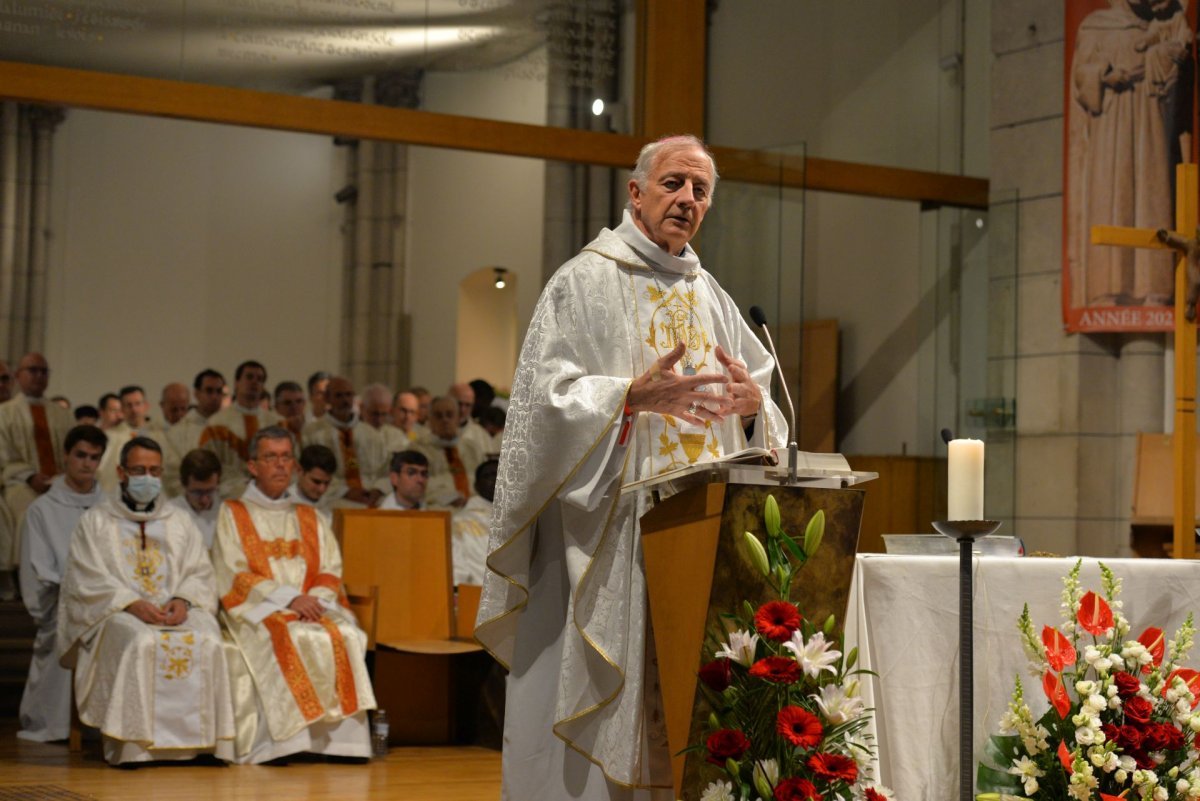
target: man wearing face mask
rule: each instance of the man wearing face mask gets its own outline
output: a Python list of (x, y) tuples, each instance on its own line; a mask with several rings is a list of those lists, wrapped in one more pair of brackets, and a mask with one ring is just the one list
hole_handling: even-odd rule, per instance
[(205, 551), (210, 551), (214, 535), (218, 509), (217, 493), (221, 475), (221, 464), (212, 452), (202, 449), (195, 449), (185, 455), (180, 464), (179, 469), (183, 491), (181, 495), (170, 500), (168, 504), (185, 512), (196, 525), (203, 538)]
[(20, 729), (16, 735), (22, 739), (45, 742), (65, 739), (69, 734), (70, 714), (70, 673), (59, 664), (56, 642), (56, 628), (59, 594), (72, 534), (82, 515), (103, 498), (95, 476), (108, 441), (105, 433), (93, 425), (80, 425), (70, 430), (65, 441), (66, 465), (65, 473), (52, 479), (49, 491), (30, 504), (21, 526), (20, 583), (23, 603), (38, 627), (33, 649), (34, 653), (20, 707)]
[(120, 495), (111, 496), (84, 514), (72, 538), (60, 598), (57, 639), (63, 666), (75, 669), (75, 695), (81, 722), (101, 730), (105, 758), (111, 763), (190, 759), (205, 753), (232, 760), (234, 725), (228, 668), (215, 615), (217, 602), (212, 568), (200, 532), (187, 514), (161, 499), (162, 451), (154, 440), (138, 436), (123, 446), (119, 463)]

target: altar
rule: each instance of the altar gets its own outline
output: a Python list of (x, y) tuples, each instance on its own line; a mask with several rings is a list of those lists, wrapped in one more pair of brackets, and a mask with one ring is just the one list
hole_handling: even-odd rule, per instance
[[(872, 727), (877, 749), (876, 779), (906, 801), (944, 801), (958, 795), (958, 556), (893, 556), (862, 554), (857, 556), (846, 618), (846, 646), (860, 648), (859, 665), (879, 675), (862, 677), (866, 707), (875, 709)], [(994, 733), (1011, 697), (1015, 676), (1021, 677), (1031, 709), (1037, 717), (1049, 708), (1038, 679), (1030, 675), (1016, 628), (1024, 603), (1028, 603), (1035, 630), (1060, 625), (1062, 579), (1071, 569), (1076, 559), (976, 557), (974, 563), (975, 752), (977, 759), (988, 736)], [(1123, 583), (1123, 612), (1131, 624), (1131, 639), (1150, 626), (1161, 627), (1169, 640), (1190, 611), (1200, 619), (1200, 562), (1177, 560), (1103, 559)], [(1097, 559), (1085, 558), (1080, 580), (1084, 589), (1102, 590)], [(1200, 666), (1200, 647), (1185, 664)]]

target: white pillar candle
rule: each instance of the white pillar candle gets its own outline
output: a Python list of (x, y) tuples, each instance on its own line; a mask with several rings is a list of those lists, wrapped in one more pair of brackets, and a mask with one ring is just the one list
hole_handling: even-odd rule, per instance
[(977, 520), (984, 520), (984, 442), (973, 439), (955, 439), (950, 442), (948, 448), (948, 519), (952, 521)]

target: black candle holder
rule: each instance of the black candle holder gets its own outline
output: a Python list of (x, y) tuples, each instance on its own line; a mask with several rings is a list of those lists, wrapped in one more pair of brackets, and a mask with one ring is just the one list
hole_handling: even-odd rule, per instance
[(960, 558), (959, 577), (959, 633), (960, 667), (959, 675), (960, 689), (960, 760), (959, 801), (973, 801), (974, 762), (973, 751), (973, 625), (972, 546), (975, 540), (995, 532), (1001, 525), (1000, 521), (978, 520), (963, 521), (935, 521), (931, 524), (937, 532), (958, 542)]

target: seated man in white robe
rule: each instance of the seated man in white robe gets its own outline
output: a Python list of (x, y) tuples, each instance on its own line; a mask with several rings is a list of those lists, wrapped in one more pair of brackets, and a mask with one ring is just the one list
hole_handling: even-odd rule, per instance
[(277, 384), (273, 395), (273, 409), (282, 419), (281, 425), (287, 429), (298, 440), (307, 421), (306, 409), (307, 403), (304, 391), (300, 384), (294, 381), (287, 380)]
[(304, 426), (302, 442), (304, 446), (315, 444), (324, 445), (335, 454), (338, 468), (327, 494), (331, 505), (343, 508), (375, 507), (386, 490), (386, 470), (389, 456), (382, 433), (361, 420), (354, 408), (355, 392), (353, 384), (344, 377), (336, 376), (329, 380), (326, 391), (327, 411), (323, 417)]
[[(225, 380), (219, 372), (211, 369), (204, 369), (195, 376), (193, 383), (194, 406), (167, 430), (166, 438), (174, 453), (182, 457), (200, 447), (200, 440), (210, 418), (220, 410), (224, 398)], [(164, 477), (164, 489), (168, 495), (177, 496), (182, 494), (178, 473), (169, 472)]]
[(299, 463), (300, 471), (290, 491), (295, 503), (311, 506), (328, 515), (331, 507), (328, 490), (334, 479), (337, 467), (336, 455), (330, 449), (322, 445), (307, 445), (301, 451)]
[(474, 481), (476, 492), (462, 509), (454, 512), (452, 518), (452, 555), (454, 584), (482, 585), (486, 571), (486, 561), (492, 520), (493, 502), (499, 462), (493, 458), (480, 464), (475, 472)]
[(186, 513), (196, 525), (202, 536), (206, 553), (211, 549), (214, 537), (218, 508), (217, 494), (221, 476), (221, 463), (211, 451), (197, 448), (186, 454), (178, 466), (183, 491), (181, 495), (171, 499), (168, 503)]
[(364, 423), (379, 432), (383, 439), (386, 457), (390, 460), (390, 455), (408, 448), (409, 438), (405, 432), (393, 424), (392, 392), (385, 384), (375, 383), (364, 388), (360, 402), (360, 417)]
[(473, 492), (471, 482), (475, 469), (486, 459), (480, 447), (474, 440), (461, 438), (459, 402), (451, 397), (437, 397), (430, 404), (429, 427), (420, 432), (412, 447), (424, 453), (429, 461), (429, 483), (427, 497), (429, 506), (433, 508), (462, 508)]
[(429, 474), (428, 458), (422, 453), (414, 450), (405, 450), (394, 454), (391, 461), (389, 477), (393, 491), (384, 497), (378, 508), (384, 510), (413, 511), (423, 509)]
[(217, 412), (210, 417), (200, 439), (199, 446), (213, 451), (222, 462), (221, 499), (238, 498), (250, 480), (246, 464), (248, 457), (248, 443), (257, 431), (268, 426), (278, 424), (281, 418), (274, 412), (261, 407), (267, 376), (266, 368), (258, 361), (246, 361), (239, 365), (235, 372), (234, 396), (232, 405)]
[(150, 438), (136, 437), (123, 446), (119, 464), (120, 496), (111, 496), (84, 514), (72, 538), (60, 599), (57, 636), (63, 666), (75, 669), (75, 696), (81, 722), (101, 730), (105, 758), (110, 764), (189, 759), (205, 753), (232, 760), (234, 728), (229, 674), (221, 634), (215, 615), (217, 603), (212, 567), (191, 517), (161, 499), (162, 448)]
[(302, 752), (366, 759), (371, 754), (367, 712), (376, 705), (365, 663), (366, 636), (343, 603), (340, 549), (327, 522), (310, 506), (295, 504), (288, 489), (294, 465), (294, 444), (286, 429), (273, 425), (258, 432), (250, 442), (248, 464), (253, 480), (240, 499), (228, 501), (221, 508), (213, 557), (221, 603), (221, 619), (242, 657), (231, 665), (237, 692), (237, 761), (259, 763)]
[(38, 628), (33, 647), (33, 656), (20, 706), (18, 738), (46, 742), (65, 739), (69, 735), (71, 688), (71, 674), (59, 664), (56, 634), (59, 593), (72, 535), (83, 513), (103, 499), (95, 476), (107, 443), (105, 433), (95, 426), (83, 425), (69, 430), (65, 443), (66, 462), (65, 473), (54, 478), (48, 492), (38, 497), (27, 510), (21, 528), (20, 581), (22, 600)]

